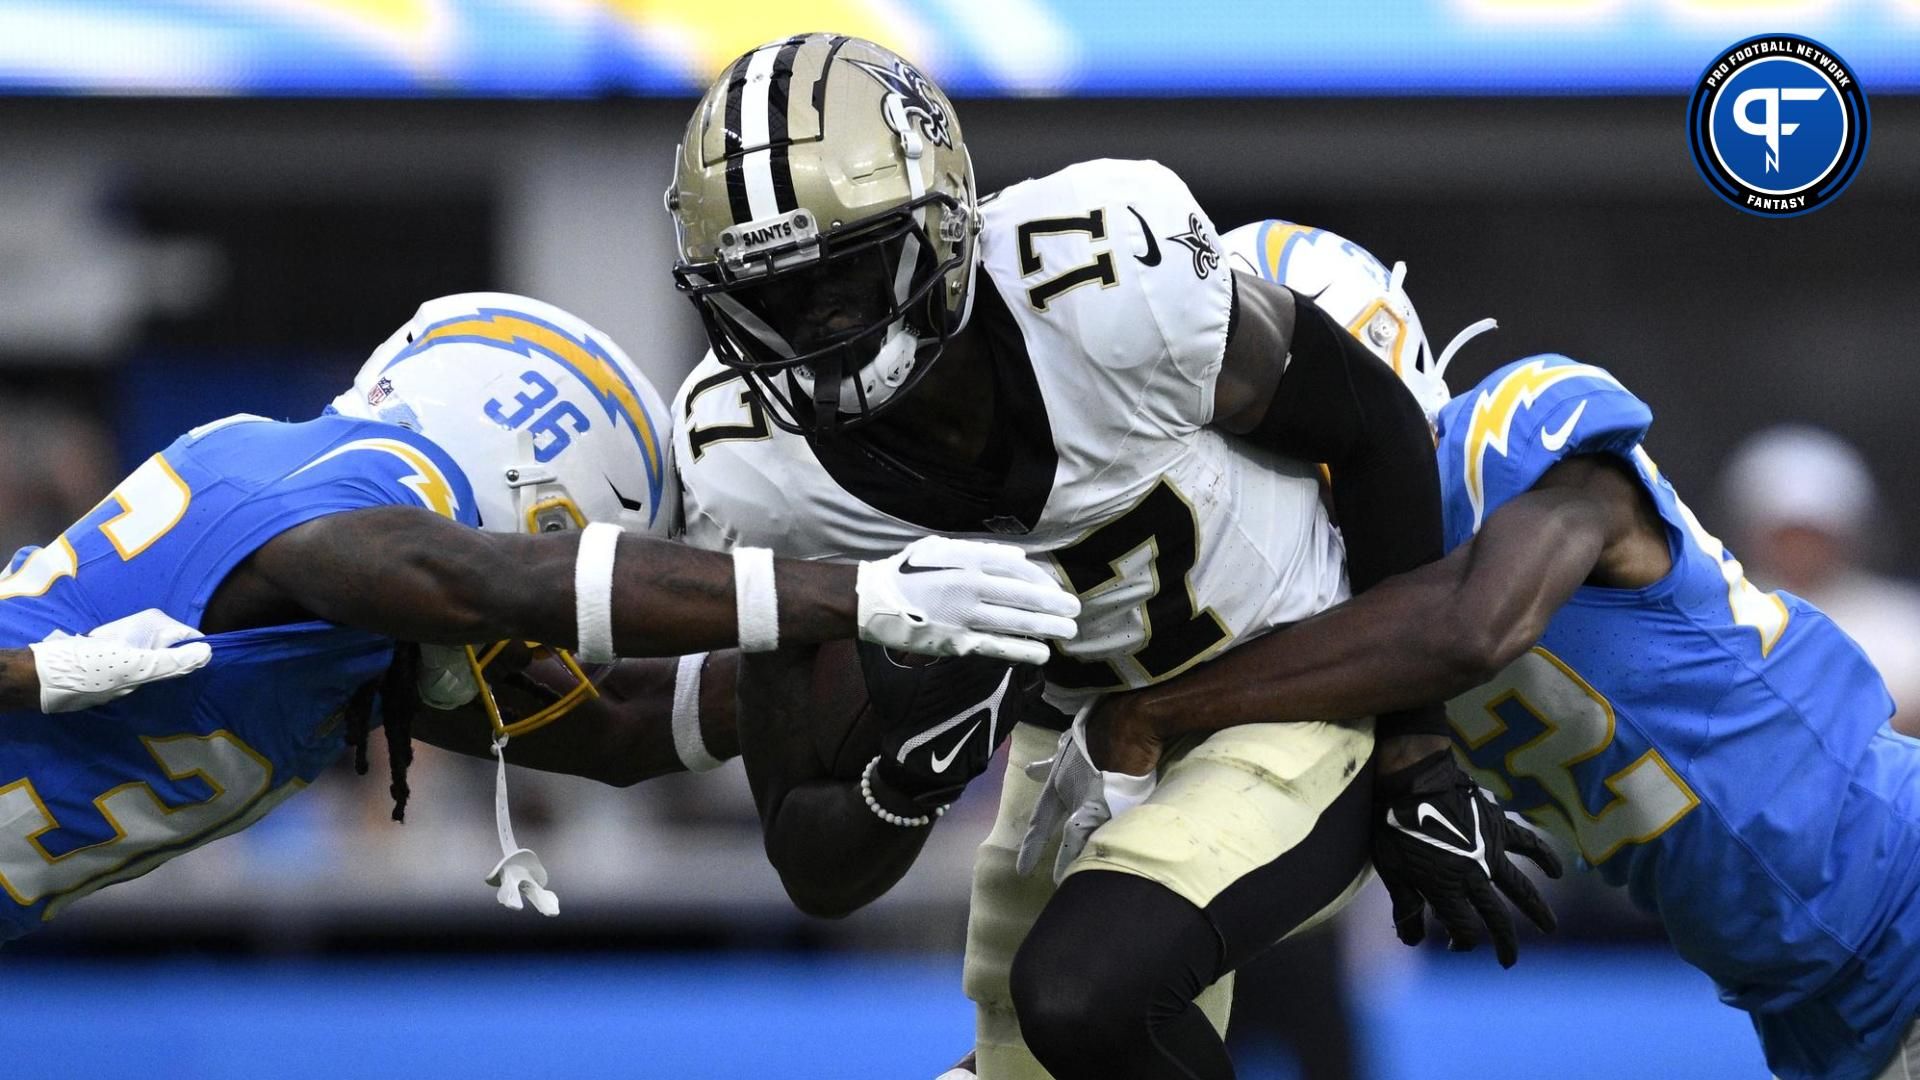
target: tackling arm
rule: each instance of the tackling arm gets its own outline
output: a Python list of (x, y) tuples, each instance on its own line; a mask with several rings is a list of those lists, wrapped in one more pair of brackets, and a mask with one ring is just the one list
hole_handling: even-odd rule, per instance
[(40, 686), (32, 652), (26, 649), (0, 649), (0, 712), (21, 710), (36, 711), (40, 708)]
[[(1439, 481), (1430, 428), (1420, 405), (1394, 372), (1315, 305), (1289, 289), (1246, 274), (1236, 275), (1236, 318), (1216, 388), (1216, 426), (1289, 456), (1327, 464), (1334, 506), (1346, 545), (1349, 580), (1355, 593), (1365, 592), (1386, 578), (1440, 558), (1443, 550)], [(1436, 704), (1411, 701), (1381, 717), (1383, 734), (1444, 734), (1444, 717)]]
[(1102, 702), (1099, 730), (1089, 727), (1097, 756), (1117, 755), (1108, 768), (1121, 768), (1177, 734), (1261, 722), (1308, 721), (1362, 716), (1455, 696), (1488, 680), (1536, 642), (1554, 613), (1595, 570), (1620, 519), (1608, 501), (1585, 486), (1540, 485), (1493, 512), (1475, 539), (1435, 563), (1390, 579), (1342, 605), (1248, 643), (1181, 677)]
[[(622, 788), (685, 769), (673, 742), (672, 715), (677, 661), (672, 659), (635, 659), (619, 661), (596, 684), (600, 696), (583, 702), (568, 713), (566, 723), (545, 726), (512, 739), (514, 765), (578, 776)], [(724, 760), (738, 755), (734, 716), (734, 681), (740, 654), (731, 650), (709, 654), (702, 670), (698, 711), (702, 740), (709, 753)], [(478, 703), (451, 710), (420, 708), (413, 716), (413, 734), (440, 748), (482, 758), (491, 757), (491, 722)], [(549, 661), (530, 666), (524, 678), (496, 682), (493, 688), (504, 713), (526, 716), (564, 690), (559, 664)]]
[[(735, 645), (747, 623), (773, 623), (779, 640), (799, 644), (855, 637), (927, 654), (979, 654), (1037, 663), (1047, 652), (1038, 639), (1073, 636), (1079, 603), (1014, 547), (928, 536), (889, 559), (850, 565), (771, 559), (772, 581), (743, 580), (751, 621), (736, 609), (735, 559), (669, 542), (620, 535), (606, 577), (602, 613), (613, 653), (624, 656), (676, 656)], [(319, 618), (422, 644), (463, 645), (520, 638), (573, 647), (581, 630), (574, 585), (581, 533), (524, 535), (481, 532), (417, 508), (383, 507), (329, 515), (294, 527), (263, 544), (221, 588), (230, 597), (252, 596), (258, 614), (292, 607)]]
[[(521, 638), (572, 647), (577, 635), (574, 576), (580, 534), (518, 535), (482, 532), (415, 507), (382, 507), (326, 516), (295, 527), (266, 542), (248, 561), (248, 569), (316, 617), (408, 641), (454, 646)], [(738, 640), (733, 564), (730, 557), (659, 540), (621, 536), (614, 565), (612, 599), (614, 651), (626, 656), (671, 656), (731, 646)], [(777, 560), (780, 636), (792, 641), (822, 641), (856, 634), (855, 567)]]

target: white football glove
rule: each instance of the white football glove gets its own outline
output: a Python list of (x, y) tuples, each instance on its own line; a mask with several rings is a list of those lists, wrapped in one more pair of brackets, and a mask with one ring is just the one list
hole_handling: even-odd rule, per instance
[(1050, 654), (1044, 639), (1072, 639), (1081, 603), (1015, 546), (934, 536), (918, 540), (888, 559), (859, 563), (856, 582), (859, 635), (863, 640), (916, 653), (959, 656), (980, 655), (1016, 663), (1043, 664)]
[(208, 664), (212, 651), (199, 632), (152, 608), (102, 625), (82, 637), (55, 630), (45, 641), (31, 644), (40, 687), (40, 710), (49, 714), (82, 711), (124, 696), (141, 686), (186, 675)]
[(1061, 734), (1054, 757), (1024, 765), (1027, 776), (1043, 784), (1016, 859), (1016, 872), (1027, 877), (1039, 863), (1056, 833), (1061, 837), (1053, 874), (1056, 883), (1063, 879), (1070, 864), (1082, 853), (1092, 833), (1106, 822), (1146, 801), (1157, 786), (1156, 774), (1137, 775), (1099, 770), (1093, 763), (1086, 748), (1085, 723), (1094, 703), (1082, 706), (1069, 729)]

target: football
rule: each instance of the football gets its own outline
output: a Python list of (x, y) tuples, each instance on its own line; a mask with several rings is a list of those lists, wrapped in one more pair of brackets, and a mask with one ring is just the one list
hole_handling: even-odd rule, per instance
[(884, 724), (871, 708), (857, 650), (853, 641), (840, 641), (821, 646), (816, 658), (810, 703), (811, 728), (820, 762), (835, 779), (858, 780), (868, 762), (879, 753)]

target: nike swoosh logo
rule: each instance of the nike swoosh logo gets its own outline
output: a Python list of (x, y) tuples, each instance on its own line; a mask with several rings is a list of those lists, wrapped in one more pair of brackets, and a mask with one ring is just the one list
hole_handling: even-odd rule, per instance
[(956, 758), (974, 732), (980, 726), (980, 721), (976, 720), (972, 726), (955, 742), (949, 752), (944, 755), (935, 754), (931, 758), (932, 769), (935, 774), (943, 774)]
[(904, 765), (908, 755), (920, 747), (970, 719), (975, 722), (943, 758), (936, 753), (932, 758), (933, 769), (937, 773), (944, 772), (956, 757), (960, 748), (965, 745), (979, 725), (979, 713), (985, 709), (990, 744), (997, 744), (997, 725), (998, 715), (1011, 679), (1012, 669), (1010, 666), (993, 692), (983, 701), (966, 707), (945, 721), (907, 740), (896, 754), (897, 761)]
[(1134, 255), (1138, 262), (1149, 267), (1157, 265), (1161, 262), (1161, 254), (1157, 240), (1144, 218), (1137, 209), (1129, 205), (1128, 209), (1136, 218), (1140, 225), (1142, 234), (1147, 244), (1147, 251), (1145, 255)]
[(1551, 432), (1542, 430), (1540, 436), (1543, 447), (1550, 452), (1558, 452), (1564, 447), (1584, 411), (1587, 400), (1581, 400), (1574, 411), (1557, 431)]
[(1416, 810), (1416, 826), (1423, 824), (1430, 818), (1438, 822), (1461, 841), (1461, 846), (1457, 847), (1431, 835), (1417, 827), (1410, 827), (1400, 820), (1397, 811), (1389, 811), (1387, 821), (1395, 829), (1420, 841), (1454, 855), (1469, 858), (1491, 879), (1492, 872), (1486, 857), (1486, 848), (1478, 814), (1474, 814), (1474, 836), (1471, 842), (1430, 803), (1422, 802)]
[(624, 509), (636, 512), (644, 510), (645, 506), (643, 502), (627, 498), (613, 483), (609, 477), (607, 481), (617, 500)]
[(1430, 804), (1423, 802), (1418, 807), (1416, 813), (1416, 825), (1422, 825), (1430, 820), (1436, 822), (1457, 837), (1463, 846), (1469, 845), (1468, 838)]
[(950, 569), (949, 567), (933, 566), (928, 566), (917, 564), (910, 557), (902, 561), (899, 571), (902, 574), (912, 574), (936, 572), (941, 570)]

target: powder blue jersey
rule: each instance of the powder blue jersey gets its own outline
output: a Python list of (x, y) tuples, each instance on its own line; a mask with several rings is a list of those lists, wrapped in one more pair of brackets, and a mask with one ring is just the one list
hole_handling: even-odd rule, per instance
[[(391, 659), (392, 640), (320, 621), (209, 636), (211, 662), (190, 676), (154, 684), (85, 712), (46, 716), (33, 711), (0, 715), (0, 941), (19, 936), (94, 889), (143, 874), (175, 855), (246, 827), (314, 778), (344, 747), (340, 711), (355, 689), (380, 675)], [(196, 627), (214, 591), (234, 567), (269, 539), (301, 523), (333, 513), (386, 505), (424, 506), (469, 525), (477, 523), (467, 479), (440, 449), (412, 431), (383, 423), (330, 416), (295, 425), (242, 416), (199, 427), (144, 463), (93, 510), (46, 547), (21, 551), (0, 579), (0, 648), (20, 648), (58, 631), (78, 634), (150, 607)]]
[(1449, 714), (1480, 782), (1576, 849), (1583, 861), (1661, 918), (1679, 954), (1715, 979), (1724, 1001), (1750, 1012), (1772, 1070), (1787, 1080), (1869, 1078), (1889, 1059), (1920, 1004), (1920, 744), (1888, 728), (1893, 702), (1863, 652), (1818, 609), (1791, 594), (1762, 592), (1745, 579), (1740, 563), (1696, 520), (1640, 444), (1652, 417), (1648, 407), (1601, 368), (1550, 354), (1508, 364), (1444, 408), (1437, 428), (1448, 548), (1464, 544), (1503, 503), (1525, 492), (1557, 461), (1574, 454), (1616, 454), (1637, 471), (1666, 525), (1674, 569), (1657, 584), (1634, 590), (1582, 587), (1553, 618), (1539, 644), (1490, 683), (1449, 703)]

